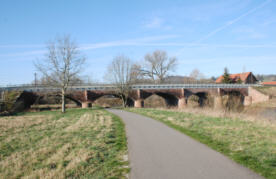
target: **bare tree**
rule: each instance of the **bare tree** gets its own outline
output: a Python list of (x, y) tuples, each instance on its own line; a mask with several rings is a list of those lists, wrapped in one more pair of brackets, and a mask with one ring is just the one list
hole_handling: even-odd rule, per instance
[(190, 73), (190, 77), (195, 80), (200, 80), (204, 78), (203, 72), (202, 74), (198, 69), (195, 69)]
[(83, 65), (85, 61), (85, 57), (81, 54), (75, 42), (70, 39), (70, 36), (65, 36), (63, 37), (59, 37), (54, 40), (47, 45), (47, 51), (45, 54), (45, 58), (35, 63), (35, 66), (39, 72), (40, 71), (46, 80), (48, 86), (56, 87), (60, 89), (62, 100), (62, 112), (65, 113), (65, 97), (67, 89), (75, 83), (78, 79), (78, 75), (81, 71)]
[(141, 67), (138, 63), (134, 62), (131, 67), (131, 81), (134, 83), (146, 83), (148, 79), (145, 79), (145, 78), (141, 71), (140, 72)]
[(127, 103), (127, 98), (128, 100), (130, 89), (131, 91), (132, 77), (132, 73), (133, 75), (132, 68), (132, 64), (131, 60), (127, 57), (123, 55), (120, 55), (115, 57), (109, 66), (108, 69), (106, 76), (107, 76), (108, 80), (115, 84), (118, 96), (119, 96), (122, 101), (123, 108), (124, 107), (126, 107)]
[[(35, 79), (37, 80), (32, 81), (33, 86), (34, 85), (38, 85), (47, 86), (52, 83), (53, 83), (52, 77), (50, 76), (43, 76), (40, 78)], [(86, 83), (86, 79), (83, 77), (76, 76), (72, 78), (70, 84), (78, 85), (82, 85)], [(51, 85), (54, 86), (56, 85)]]
[(143, 68), (142, 66), (139, 70), (141, 74), (150, 78), (154, 81), (156, 82), (163, 83), (165, 79), (165, 78), (168, 74), (168, 72), (173, 71), (176, 65), (177, 59), (174, 57), (169, 58), (167, 55), (168, 54), (164, 51), (157, 50), (152, 53), (153, 54), (148, 54), (144, 56), (145, 64)]

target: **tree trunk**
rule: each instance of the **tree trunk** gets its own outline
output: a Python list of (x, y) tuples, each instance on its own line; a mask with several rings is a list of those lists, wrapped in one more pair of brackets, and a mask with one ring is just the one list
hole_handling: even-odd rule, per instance
[(122, 107), (125, 108), (126, 106), (126, 101), (124, 96), (121, 97), (122, 103)]
[(66, 90), (62, 89), (62, 113), (65, 113), (66, 108), (65, 107), (65, 91)]
[(122, 97), (122, 107), (125, 108), (125, 101)]

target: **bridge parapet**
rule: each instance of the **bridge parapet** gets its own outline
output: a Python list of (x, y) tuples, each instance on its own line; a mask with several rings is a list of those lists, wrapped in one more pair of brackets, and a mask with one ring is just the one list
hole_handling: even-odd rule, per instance
[[(135, 90), (140, 89), (183, 89), (181, 88), (188, 89), (200, 89), (225, 88), (223, 89), (230, 88), (235, 88), (239, 89), (243, 88), (256, 87), (263, 86), (259, 84), (136, 84), (131, 86), (131, 88)], [(16, 86), (11, 86), (1, 87), (0, 90), (5, 91), (13, 91), (11, 90), (24, 91), (36, 92), (43, 91), (60, 91), (60, 89), (56, 87), (39, 86), (31, 85), (14, 85)], [(111, 84), (106, 84), (108, 85), (84, 85), (72, 86), (67, 89), (69, 90), (79, 91), (90, 90), (116, 90), (116, 86)]]

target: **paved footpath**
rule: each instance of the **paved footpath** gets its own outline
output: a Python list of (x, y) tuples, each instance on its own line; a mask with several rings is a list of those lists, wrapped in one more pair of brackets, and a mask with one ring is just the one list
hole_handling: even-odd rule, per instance
[(255, 179), (263, 178), (250, 170), (236, 163), (219, 153), (183, 134), (159, 122), (147, 117), (132, 113), (120, 110), (110, 109), (109, 111), (117, 115), (122, 118), (126, 125), (126, 129), (128, 141), (128, 145), (131, 171), (130, 176), (131, 179)]

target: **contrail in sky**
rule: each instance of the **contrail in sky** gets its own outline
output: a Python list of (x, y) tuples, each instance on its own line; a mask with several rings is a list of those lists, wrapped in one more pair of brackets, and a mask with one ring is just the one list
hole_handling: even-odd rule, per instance
[(238, 17), (228, 22), (224, 25), (216, 29), (208, 34), (202, 38), (194, 42), (197, 43), (201, 42), (211, 37), (217, 33), (221, 31), (227, 27), (237, 22), (243, 18), (254, 12), (259, 9), (263, 7), (272, 1), (273, 0), (268, 0), (258, 6), (245, 13)]
[[(231, 25), (232, 25), (240, 20), (245, 17), (261, 8), (262, 8), (266, 5), (272, 1), (273, 0), (268, 0), (258, 6), (250, 10), (236, 18), (228, 22), (222, 26), (216, 29), (209, 33), (205, 36), (200, 39), (193, 42), (194, 45), (199, 44), (203, 41), (213, 36), (217, 33), (221, 31)], [(184, 51), (185, 51), (185, 48), (181, 48), (181, 49), (177, 51), (177, 52), (173, 55), (178, 56)]]

